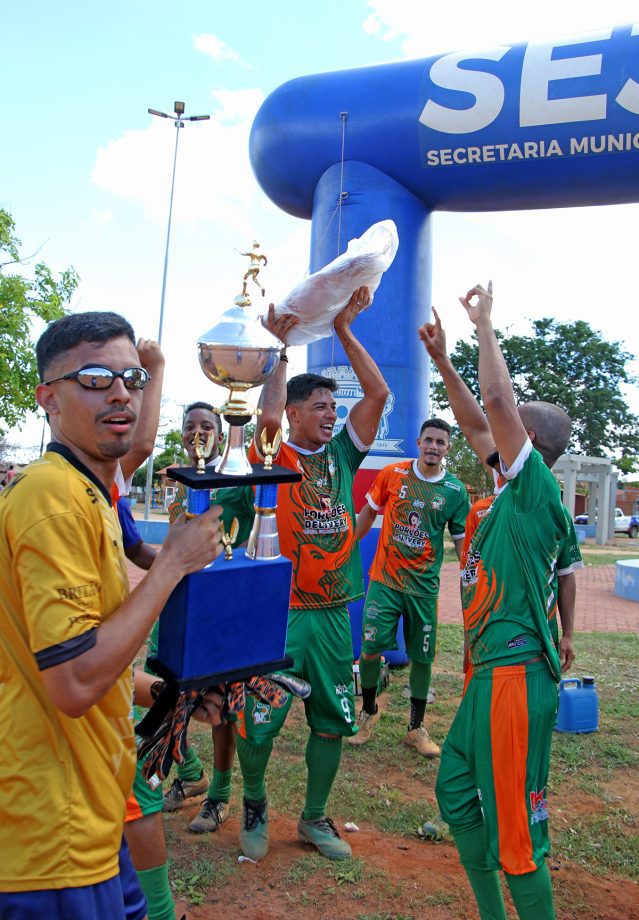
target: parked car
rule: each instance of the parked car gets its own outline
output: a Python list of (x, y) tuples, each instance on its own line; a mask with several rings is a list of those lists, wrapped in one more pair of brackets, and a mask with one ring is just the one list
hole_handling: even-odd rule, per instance
[[(625, 533), (631, 538), (636, 538), (639, 534), (639, 516), (635, 515), (625, 515), (621, 508), (615, 508), (614, 527), (615, 533)], [(579, 525), (587, 525), (589, 522), (587, 513), (575, 517), (574, 522)]]

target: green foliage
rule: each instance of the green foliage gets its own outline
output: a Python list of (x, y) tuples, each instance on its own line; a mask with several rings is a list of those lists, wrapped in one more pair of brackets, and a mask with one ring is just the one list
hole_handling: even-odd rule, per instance
[[(510, 372), (517, 401), (545, 400), (557, 404), (567, 411), (573, 422), (571, 449), (592, 456), (617, 456), (616, 462), (625, 473), (635, 468), (639, 451), (639, 419), (629, 411), (620, 386), (637, 382), (626, 369), (633, 356), (618, 342), (608, 342), (586, 322), (561, 323), (550, 318), (532, 321), (532, 336), (508, 335), (496, 332)], [(471, 343), (459, 341), (451, 357), (452, 363), (475, 396), (479, 398), (478, 371), (478, 347), (476, 340)], [(437, 378), (433, 388), (433, 400), (441, 408), (448, 407), (448, 402), (443, 382)]]
[[(188, 455), (182, 444), (182, 435), (180, 429), (171, 429), (164, 435), (162, 451), (153, 458), (153, 473), (155, 480), (159, 470), (176, 463), (183, 465), (188, 465)], [(134, 473), (132, 484), (135, 486), (144, 487), (146, 483), (147, 468), (145, 463)]]
[(458, 478), (475, 493), (483, 496), (492, 493), (494, 486), (482, 462), (481, 464), (467, 441), (455, 425), (451, 434), (451, 448), (445, 463), (447, 470)]
[(78, 285), (79, 278), (72, 266), (63, 272), (56, 283), (49, 267), (42, 261), (35, 266), (31, 279), (6, 268), (25, 263), (20, 254), (20, 241), (14, 234), (15, 225), (11, 215), (0, 208), (0, 433), (23, 420), (26, 413), (37, 409), (33, 392), (38, 380), (34, 349), (31, 339), (33, 320), (50, 322), (64, 315), (65, 309)]

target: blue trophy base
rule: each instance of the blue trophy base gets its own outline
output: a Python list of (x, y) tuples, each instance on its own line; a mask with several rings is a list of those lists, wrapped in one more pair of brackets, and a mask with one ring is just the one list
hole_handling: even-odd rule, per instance
[(185, 577), (174, 589), (160, 617), (157, 660), (159, 674), (174, 681), (183, 689), (204, 687), (283, 669), (292, 663), (285, 653), (288, 614), (293, 564), (285, 557), (256, 561), (248, 559), (243, 550), (236, 550), (231, 560), (220, 558), (211, 566)]

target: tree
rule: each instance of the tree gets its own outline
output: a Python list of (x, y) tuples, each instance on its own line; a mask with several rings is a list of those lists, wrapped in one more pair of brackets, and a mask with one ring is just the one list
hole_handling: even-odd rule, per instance
[[(586, 322), (561, 323), (550, 318), (532, 321), (532, 336), (496, 334), (511, 374), (517, 402), (543, 400), (557, 404), (567, 411), (573, 422), (570, 449), (588, 455), (612, 458), (623, 472), (629, 472), (637, 466), (639, 451), (639, 418), (630, 411), (621, 391), (621, 385), (637, 383), (626, 368), (633, 356), (618, 342), (608, 342)], [(459, 341), (451, 355), (452, 363), (475, 396), (479, 398), (478, 369), (478, 348), (475, 336), (473, 343)], [(433, 386), (433, 400), (441, 408), (447, 408), (448, 402), (442, 381), (436, 377)]]
[(476, 455), (458, 427), (453, 426), (451, 433), (451, 447), (445, 462), (446, 468), (457, 477), (474, 493), (483, 496), (493, 493), (494, 484), (483, 463), (479, 461)]
[[(172, 429), (165, 433), (163, 440), (163, 446), (161, 452), (156, 455), (153, 460), (153, 470), (154, 480), (157, 475), (159, 470), (176, 463), (184, 465), (188, 465), (188, 456), (182, 444), (182, 432), (178, 429)], [(135, 472), (132, 482), (133, 486), (145, 487), (146, 483), (146, 463)]]
[(15, 236), (13, 219), (7, 211), (0, 209), (0, 433), (23, 420), (26, 413), (37, 409), (34, 392), (38, 379), (35, 355), (31, 340), (32, 322), (37, 319), (48, 322), (62, 317), (80, 279), (72, 266), (62, 273), (59, 281), (55, 281), (51, 271), (43, 261), (35, 266), (32, 279), (7, 270), (7, 266), (26, 265), (29, 260), (20, 256), (21, 241)]

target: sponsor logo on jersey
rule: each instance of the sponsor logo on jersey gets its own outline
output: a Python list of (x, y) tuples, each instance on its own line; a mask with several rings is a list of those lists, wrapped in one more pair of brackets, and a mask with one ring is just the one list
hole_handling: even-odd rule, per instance
[(493, 505), (491, 504), (488, 508), (482, 509), (479, 510), (475, 512), (477, 519), (480, 519), (484, 517), (490, 513), (492, 509)]
[(548, 820), (548, 813), (547, 800), (545, 794), (545, 786), (539, 793), (535, 790), (530, 792), (531, 821), (531, 825), (539, 823)]
[(443, 483), (444, 486), (459, 492), (461, 489), (461, 485), (458, 483), (452, 481), (446, 480)]
[(420, 500), (416, 500), (414, 501), (413, 502), (413, 506), (417, 508), (423, 509), (425, 506), (425, 502), (424, 502)]
[(345, 694), (349, 691), (348, 690), (347, 686), (343, 684), (338, 684), (340, 685), (335, 685), (335, 691), (336, 695), (341, 695)]
[(254, 706), (253, 713), (253, 720), (256, 725), (271, 723), (272, 710), (270, 705), (262, 701), (257, 701)]
[(467, 558), (466, 565), (460, 576), (462, 587), (468, 587), (477, 583), (478, 576), (478, 568), (481, 558), (480, 553), (472, 550), (472, 545)]
[(423, 549), (430, 535), (428, 531), (419, 529), (419, 515), (415, 512), (410, 512), (407, 525), (396, 523), (393, 529), (393, 539), (397, 542), (412, 548), (419, 549)]
[(445, 501), (444, 496), (438, 495), (432, 499), (431, 506), (434, 510), (440, 510), (444, 507)]
[(95, 596), (100, 593), (100, 584), (92, 583), (70, 587), (63, 587), (57, 589), (58, 598), (65, 600), (79, 600)]
[(515, 649), (524, 647), (528, 645), (528, 639), (525, 635), (521, 635), (510, 639), (507, 643), (507, 649)]
[(304, 530), (335, 533), (349, 532), (349, 521), (346, 506), (342, 503), (330, 508), (330, 495), (321, 493), (320, 498), (321, 509), (304, 507)]
[(365, 641), (375, 641), (377, 633), (377, 626), (369, 624), (365, 624), (363, 631)]
[(395, 467), (394, 468), (393, 472), (397, 473), (404, 476), (408, 476), (410, 474), (410, 470), (405, 468)]

